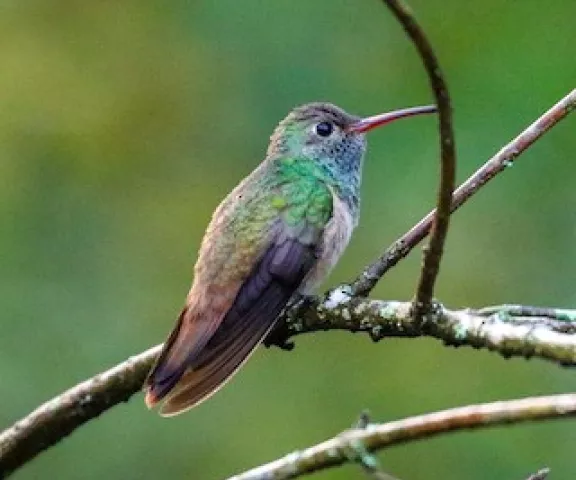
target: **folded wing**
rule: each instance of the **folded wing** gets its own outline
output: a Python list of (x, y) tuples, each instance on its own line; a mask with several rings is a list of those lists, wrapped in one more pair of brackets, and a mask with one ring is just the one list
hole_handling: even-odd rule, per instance
[(209, 321), (205, 327), (199, 328), (202, 318), (186, 320), (186, 310), (181, 315), (178, 323), (167, 342), (163, 352), (147, 381), (147, 404), (152, 405), (166, 395), (166, 400), (160, 412), (164, 415), (173, 415), (193, 407), (217, 391), (242, 365), (274, 325), (277, 317), (317, 261), (317, 244), (319, 232), (315, 235), (310, 235), (310, 229), (299, 229), (300, 233), (306, 230), (306, 235), (300, 235), (283, 226), (279, 231), (257, 264), (244, 281), (230, 307), (220, 321)]

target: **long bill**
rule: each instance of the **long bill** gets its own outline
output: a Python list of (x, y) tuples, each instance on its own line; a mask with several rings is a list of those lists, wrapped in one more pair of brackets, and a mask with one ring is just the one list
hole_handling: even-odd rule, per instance
[(424, 114), (428, 114), (437, 112), (437, 107), (434, 105), (430, 105), (426, 106), (420, 106), (402, 109), (397, 110), (364, 118), (350, 125), (347, 130), (356, 133), (363, 133), (375, 128), (402, 118)]

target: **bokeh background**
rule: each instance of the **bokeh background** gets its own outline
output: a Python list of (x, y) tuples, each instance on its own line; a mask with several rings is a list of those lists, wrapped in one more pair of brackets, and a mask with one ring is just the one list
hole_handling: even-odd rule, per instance
[[(0, 341), (0, 429), (58, 392), (164, 339), (186, 295), (198, 246), (213, 209), (228, 191), (262, 159), (272, 128), (295, 104), (326, 99), (362, 115), (431, 101), (431, 96), (419, 58), (394, 19), (378, 1), (314, 0), (135, 1), (5, 0), (0, 1)], [(370, 341), (366, 336), (341, 333), (324, 333), (298, 338), (295, 352), (260, 349), (233, 382), (211, 400), (183, 416), (168, 420), (146, 411), (140, 395), (89, 424), (15, 474), (17, 479), (219, 479), (334, 435), (351, 424), (362, 409), (369, 408), (375, 420), (382, 421), (464, 404), (575, 390), (576, 372), (537, 360), (505, 360), (489, 352), (447, 348), (431, 339)], [(450, 307), (477, 306), (507, 302), (574, 307), (576, 303), (575, 116), (558, 126), (454, 217), (436, 295)], [(576, 2), (557, 0), (544, 6), (539, 0), (465, 2), (412, 0), (411, 4), (435, 45), (453, 94), (461, 181), (547, 107), (575, 86), (574, 25)], [(325, 287), (348, 280), (432, 207), (437, 173), (437, 142), (434, 119), (424, 117), (400, 122), (371, 134), (365, 173), (362, 220), (349, 249)], [(394, 448), (379, 455), (387, 471), (405, 480), (439, 478), (518, 479), (547, 464), (556, 478), (575, 478), (575, 422), (567, 421), (456, 434)], [(389, 299), (410, 299), (417, 277), (421, 254), (415, 252), (384, 279), (372, 295)], [(358, 466), (350, 466), (317, 474), (318, 480), (364, 478)]]

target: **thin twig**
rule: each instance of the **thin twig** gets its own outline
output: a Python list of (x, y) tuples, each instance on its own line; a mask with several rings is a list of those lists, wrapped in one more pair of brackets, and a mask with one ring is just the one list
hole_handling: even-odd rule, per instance
[(546, 480), (550, 472), (550, 468), (544, 468), (529, 476), (526, 480)]
[(362, 445), (369, 453), (389, 446), (460, 430), (483, 428), (491, 426), (566, 417), (576, 415), (576, 393), (550, 396), (537, 397), (467, 406), (404, 419), (383, 424), (371, 424), (363, 429), (348, 430), (333, 438), (311, 447), (290, 454), (280, 459), (241, 474), (229, 478), (229, 480), (287, 480), (350, 462), (348, 454), (351, 447)]
[[(576, 89), (569, 93), (491, 158), (455, 191), (452, 200), (451, 211), (454, 212), (488, 182), (512, 164), (520, 155), (549, 130), (576, 108)], [(394, 266), (428, 235), (433, 222), (436, 209), (429, 213), (387, 249), (382, 256), (366, 268), (360, 276), (351, 284), (352, 294), (366, 296), (375, 286), (381, 277)]]
[[(161, 346), (150, 349), (54, 398), (0, 434), (0, 478), (5, 477), (91, 419), (117, 404), (127, 400), (140, 389), (143, 380)], [(571, 334), (575, 332), (576, 311), (507, 305), (500, 307), (490, 307), (476, 311), (436, 311), (436, 324), (436, 330), (425, 333), (453, 345), (466, 345), (498, 351), (504, 355), (537, 356), (568, 365), (576, 365), (576, 339)], [(355, 308), (349, 308), (341, 313), (329, 312), (335, 300), (332, 293), (324, 303), (316, 299), (300, 313), (298, 322), (287, 318), (285, 339), (301, 333), (332, 329), (368, 332), (375, 340), (387, 336), (413, 337), (422, 335), (411, 322), (410, 303), (370, 301), (353, 297), (368, 293), (383, 274), (393, 266), (428, 234), (435, 212), (431, 212), (390, 247), (380, 259), (369, 267), (341, 296), (347, 301), (356, 302)], [(511, 142), (502, 149), (454, 192), (452, 211), (457, 209), (553, 126), (576, 108), (576, 90), (573, 90)], [(367, 321), (365, 312), (379, 312), (380, 316)], [(341, 306), (347, 302), (336, 302), (336, 307)], [(275, 342), (282, 339), (281, 331)]]
[[(364, 444), (358, 444), (350, 445), (349, 460), (359, 463), (366, 474), (371, 478), (375, 480), (401, 480), (383, 471), (380, 465), (378, 458), (370, 452), (365, 449)], [(368, 427), (371, 423), (368, 411), (363, 411), (353, 428), (358, 429), (363, 429)]]
[(383, 0), (399, 21), (414, 44), (423, 62), (438, 107), (439, 121), (440, 149), (441, 164), (436, 213), (433, 223), (430, 241), (425, 251), (422, 267), (414, 302), (414, 314), (418, 319), (430, 310), (435, 283), (439, 270), (450, 219), (452, 195), (455, 186), (456, 166), (456, 155), (452, 119), (452, 111), (451, 102), (447, 86), (436, 56), (430, 43), (424, 32), (417, 22), (409, 7), (402, 0)]
[[(428, 234), (435, 217), (434, 210), (390, 247), (380, 259), (365, 270), (347, 293), (348, 299), (330, 306), (333, 296), (304, 312), (306, 317), (316, 315), (318, 324), (289, 321), (286, 328), (300, 328), (289, 334), (335, 329), (369, 332), (375, 340), (387, 335), (411, 337), (425, 334), (455, 345), (467, 345), (494, 350), (506, 355), (538, 356), (566, 364), (576, 364), (576, 342), (572, 332), (560, 331), (555, 321), (565, 321), (566, 309), (556, 318), (549, 314), (514, 317), (515, 311), (449, 311), (437, 304), (433, 313), (438, 329), (422, 333), (409, 313), (409, 303), (371, 301), (349, 297), (367, 294), (382, 276)], [(348, 458), (344, 454), (354, 442), (360, 442), (370, 451), (389, 445), (453, 430), (571, 415), (576, 412), (576, 396), (560, 395), (461, 408), (378, 426), (368, 425), (365, 429), (354, 430), (322, 444), (234, 478), (239, 479), (268, 479), (293, 478), (302, 474), (346, 462)], [(4, 478), (41, 452), (58, 442), (86, 422), (129, 398), (138, 391), (162, 345), (158, 345), (74, 387), (41, 406), (11, 427), (0, 433), (0, 478)], [(454, 175), (454, 145), (451, 133), (451, 112), (449, 99), (432, 50), (407, 8), (397, 1), (385, 0), (415, 43), (427, 67), (440, 111), (442, 172), (437, 219), (418, 290), (417, 301), (423, 305), (430, 302), (449, 220), (448, 210), (454, 211), (549, 129), (576, 107), (576, 89), (568, 95), (489, 161), (451, 196), (451, 179)], [(376, 308), (378, 314), (371, 318), (368, 314)], [(425, 40), (419, 43), (418, 34)], [(510, 334), (515, 342), (508, 342)]]
[[(524, 316), (532, 307), (511, 306), (493, 307), (477, 310), (449, 310), (439, 304), (435, 305), (432, 327), (424, 329), (411, 313), (411, 302), (382, 301), (348, 296), (344, 286), (331, 291), (323, 300), (316, 298), (309, 300), (305, 307), (287, 312), (282, 320), (283, 327), (275, 333), (274, 341), (284, 345), (286, 340), (301, 334), (330, 330), (342, 330), (367, 333), (375, 341), (387, 337), (406, 337), (428, 336), (453, 346), (469, 346), (491, 350), (504, 356), (539, 357), (563, 365), (576, 365), (576, 310), (554, 309), (542, 309), (546, 316)], [(52, 399), (0, 434), (0, 478), (4, 478), (38, 454), (64, 438), (77, 428), (115, 405), (125, 401), (140, 390), (143, 381), (161, 347), (158, 345), (76, 386)]]
[[(5, 476), (60, 440), (95, 416), (124, 401), (137, 392), (160, 346), (141, 354), (126, 362), (78, 386), (40, 407), (22, 420), (0, 434), (0, 477)], [(570, 320), (571, 311), (556, 310), (557, 319), (550, 319), (548, 314), (535, 318), (531, 315), (514, 316), (513, 312), (504, 311), (495, 315), (514, 317), (516, 324), (510, 326), (516, 348), (512, 354), (529, 356), (535, 353), (542, 357), (568, 364), (576, 364), (576, 351), (571, 337), (556, 335), (574, 332), (574, 327)], [(453, 198), (452, 210), (457, 209), (486, 183), (493, 178), (547, 131), (576, 107), (576, 89), (554, 106), (491, 159), (456, 191)], [(295, 335), (298, 328), (311, 332), (329, 328), (368, 331), (377, 340), (381, 335), (412, 336), (421, 335), (408, 323), (396, 322), (394, 317), (402, 304), (383, 303), (371, 304), (373, 308), (392, 313), (390, 324), (364, 322), (362, 318), (357, 319), (359, 323), (348, 323), (344, 317), (330, 316), (321, 308), (318, 314), (318, 323), (309, 320), (319, 311), (314, 304), (300, 311), (301, 322), (288, 321), (286, 325), (290, 330), (287, 338)], [(428, 234), (435, 212), (431, 212), (387, 250), (383, 257), (370, 266), (345, 294), (346, 298), (368, 293), (382, 275), (393, 266)], [(466, 336), (469, 345), (498, 350), (490, 337), (490, 328), (477, 329), (486, 325), (486, 312), (479, 311), (477, 321), (463, 331), (478, 332), (475, 336)], [(539, 345), (520, 341), (527, 337), (533, 322), (540, 323), (542, 328), (554, 331), (554, 346), (541, 349)], [(452, 331), (454, 336), (443, 341), (454, 344), (460, 338), (458, 321)], [(426, 333), (435, 337), (435, 331)], [(518, 335), (521, 325), (525, 329)], [(281, 338), (282, 331), (274, 341)]]

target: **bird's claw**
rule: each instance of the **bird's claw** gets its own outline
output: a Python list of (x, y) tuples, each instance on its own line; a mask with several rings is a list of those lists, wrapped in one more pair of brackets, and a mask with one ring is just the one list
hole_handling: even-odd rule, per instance
[(290, 299), (283, 312), (280, 316), (283, 320), (274, 327), (263, 341), (263, 345), (268, 348), (275, 346), (286, 351), (290, 351), (294, 349), (295, 345), (293, 341), (289, 340), (291, 333), (290, 325), (292, 319), (297, 319), (299, 312), (312, 303), (315, 297), (308, 295), (297, 294), (296, 294)]

